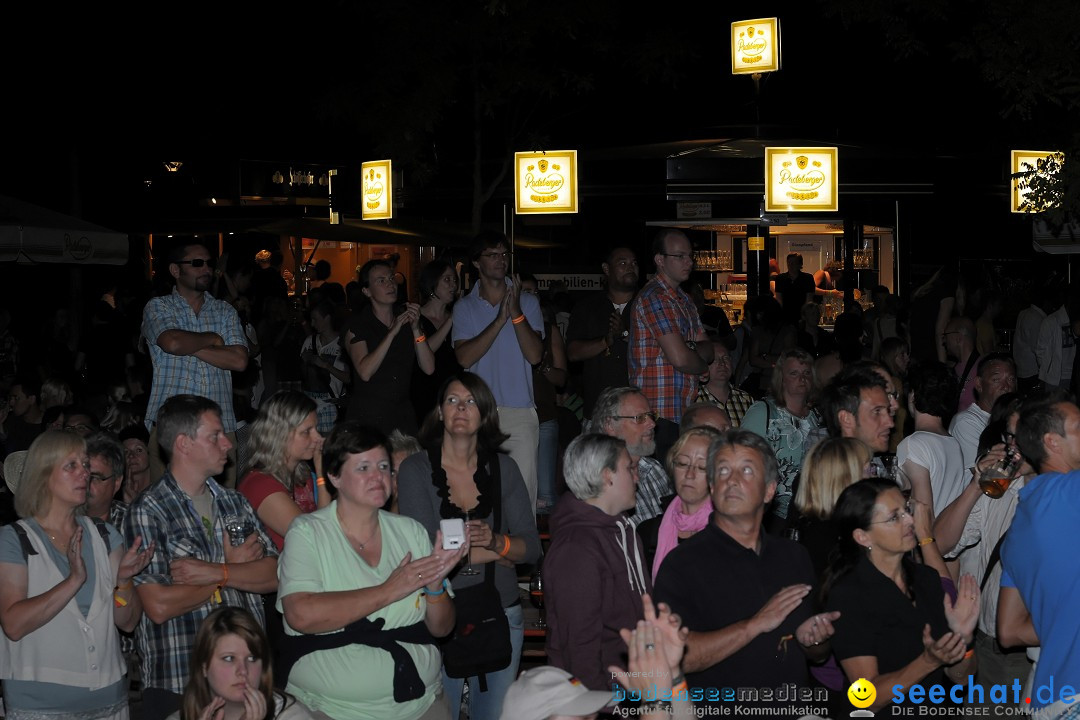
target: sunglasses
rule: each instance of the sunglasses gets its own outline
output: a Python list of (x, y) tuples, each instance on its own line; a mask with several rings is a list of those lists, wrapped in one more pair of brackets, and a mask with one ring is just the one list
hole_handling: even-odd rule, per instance
[(212, 259), (208, 259), (196, 258), (197, 259), (176, 261), (175, 264), (180, 265), (189, 264), (194, 268), (200, 268), (205, 265), (211, 268), (215, 268), (216, 261)]

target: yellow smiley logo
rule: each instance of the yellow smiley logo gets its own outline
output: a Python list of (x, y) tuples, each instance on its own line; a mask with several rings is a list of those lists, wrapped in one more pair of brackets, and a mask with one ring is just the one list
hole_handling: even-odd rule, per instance
[(864, 678), (860, 678), (851, 684), (847, 692), (848, 699), (854, 707), (862, 709), (871, 706), (876, 698), (876, 689), (874, 685)]

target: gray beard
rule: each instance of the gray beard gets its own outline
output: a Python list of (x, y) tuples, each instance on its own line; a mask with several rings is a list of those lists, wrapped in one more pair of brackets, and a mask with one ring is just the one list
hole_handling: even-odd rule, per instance
[(637, 444), (627, 444), (627, 451), (630, 455), (638, 458), (643, 457), (652, 456), (656, 448), (655, 439), (651, 441), (643, 441)]

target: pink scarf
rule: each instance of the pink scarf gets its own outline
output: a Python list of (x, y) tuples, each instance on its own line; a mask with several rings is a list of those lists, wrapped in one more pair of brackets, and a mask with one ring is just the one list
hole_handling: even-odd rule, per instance
[(660, 566), (667, 554), (677, 546), (679, 540), (678, 533), (683, 532), (695, 533), (703, 529), (706, 525), (713, 508), (708, 497), (692, 515), (683, 514), (683, 502), (677, 495), (669, 505), (664, 514), (659, 527), (657, 547), (652, 568), (652, 576), (654, 583)]

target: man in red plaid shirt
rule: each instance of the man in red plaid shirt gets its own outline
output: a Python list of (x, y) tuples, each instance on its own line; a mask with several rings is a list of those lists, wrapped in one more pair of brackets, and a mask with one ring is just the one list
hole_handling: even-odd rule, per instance
[(631, 313), (629, 365), (630, 383), (641, 388), (651, 407), (658, 415), (656, 431), (656, 457), (662, 459), (679, 434), (679, 421), (684, 409), (696, 399), (698, 376), (706, 370), (713, 357), (713, 347), (706, 334), (693, 301), (678, 285), (688, 279), (693, 266), (692, 246), (686, 234), (674, 229), (663, 229), (654, 237), (653, 246), (656, 274), (643, 288), (634, 302)]

